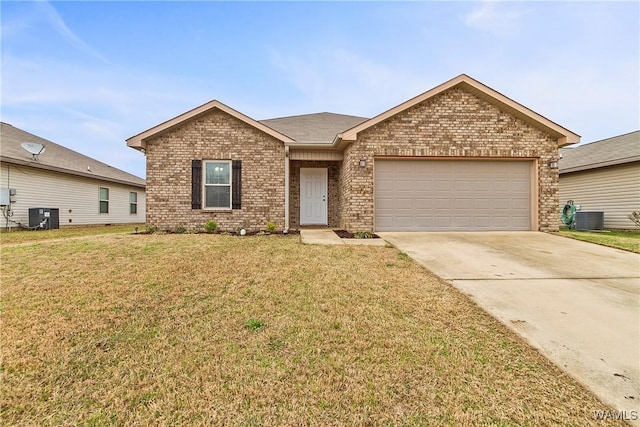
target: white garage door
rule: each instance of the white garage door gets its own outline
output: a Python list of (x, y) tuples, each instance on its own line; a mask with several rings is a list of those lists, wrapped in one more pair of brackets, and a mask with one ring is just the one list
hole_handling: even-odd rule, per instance
[(531, 230), (531, 177), (532, 161), (440, 160), (375, 160), (375, 230), (382, 231), (523, 230)]

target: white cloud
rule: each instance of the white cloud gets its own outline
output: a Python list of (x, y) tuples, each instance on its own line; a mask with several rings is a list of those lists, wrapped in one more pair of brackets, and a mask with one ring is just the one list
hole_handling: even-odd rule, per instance
[(513, 32), (517, 30), (521, 24), (522, 19), (529, 11), (511, 3), (492, 1), (484, 1), (472, 11), (463, 17), (463, 22), (470, 27), (480, 30), (499, 35), (505, 35)]
[(271, 61), (286, 76), (292, 81), (304, 98), (305, 105), (315, 111), (322, 111), (326, 110), (341, 113), (372, 116), (394, 106), (409, 97), (426, 90), (432, 82), (428, 73), (418, 76), (403, 70), (400, 65), (396, 68), (372, 60), (345, 49), (330, 49), (307, 51), (303, 55), (283, 54), (271, 48), (269, 54)]
[(69, 28), (53, 6), (47, 1), (36, 1), (37, 9), (43, 18), (50, 26), (54, 30), (59, 34), (71, 45), (78, 50), (87, 54), (105, 63), (109, 63), (109, 61), (99, 52), (90, 46), (81, 39)]
[(144, 156), (130, 148), (126, 147), (125, 140), (129, 137), (187, 110), (200, 102), (202, 94), (194, 89), (177, 83), (169, 77), (161, 77), (137, 70), (97, 66), (93, 64), (78, 64), (34, 58), (24, 59), (4, 52), (3, 56), (2, 97), (2, 120), (27, 131), (114, 166), (144, 177)]

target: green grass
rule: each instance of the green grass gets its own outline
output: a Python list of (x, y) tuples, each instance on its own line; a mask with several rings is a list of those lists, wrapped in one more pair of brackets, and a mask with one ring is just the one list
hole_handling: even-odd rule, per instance
[(559, 234), (566, 237), (612, 247), (638, 253), (640, 253), (640, 230), (615, 230), (599, 232), (568, 230), (560, 230)]
[(2, 272), (1, 304), (2, 380), (0, 384), (0, 415), (3, 425), (21, 426), (94, 425), (391, 425), (599, 425), (592, 413), (607, 408), (582, 387), (460, 293), (391, 247), (301, 245), (298, 236), (275, 235), (244, 237), (204, 234), (118, 235), (50, 240), (2, 246)]
[(64, 227), (59, 229), (47, 230), (31, 230), (13, 229), (11, 232), (5, 231), (0, 232), (0, 244), (4, 245), (43, 241), (64, 238), (102, 235), (120, 233), (134, 233), (137, 226), (139, 232), (145, 231), (145, 224), (132, 223), (132, 224), (95, 225)]

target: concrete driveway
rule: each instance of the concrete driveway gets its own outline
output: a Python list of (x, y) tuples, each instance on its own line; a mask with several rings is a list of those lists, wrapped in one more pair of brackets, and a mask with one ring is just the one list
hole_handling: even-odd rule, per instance
[(640, 405), (640, 255), (540, 232), (421, 233), (378, 232), (380, 236), (442, 278), (448, 281), (508, 327), (518, 333), (560, 367), (589, 388), (606, 403), (618, 410), (633, 424), (640, 425), (637, 418)]

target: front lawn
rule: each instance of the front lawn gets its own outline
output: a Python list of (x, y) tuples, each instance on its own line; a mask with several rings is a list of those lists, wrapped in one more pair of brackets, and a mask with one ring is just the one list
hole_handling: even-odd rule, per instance
[(121, 233), (134, 233), (137, 226), (139, 232), (145, 231), (145, 224), (141, 223), (133, 223), (131, 224), (95, 225), (73, 226), (66, 226), (62, 228), (49, 230), (36, 230), (14, 229), (9, 232), (4, 229), (0, 233), (0, 243), (4, 245), (24, 243), (73, 237), (90, 236)]
[(298, 236), (152, 235), (121, 234), (91, 238), (46, 241), (2, 247), (2, 325), (0, 332), (2, 346), (1, 417), (3, 425), (279, 425), (599, 425), (593, 411), (607, 409), (596, 398), (457, 291), (391, 247), (301, 245)]
[(640, 230), (616, 230), (595, 232), (593, 231), (586, 231), (568, 230), (564, 229), (558, 233), (563, 236), (621, 249), (637, 253), (640, 253)]

